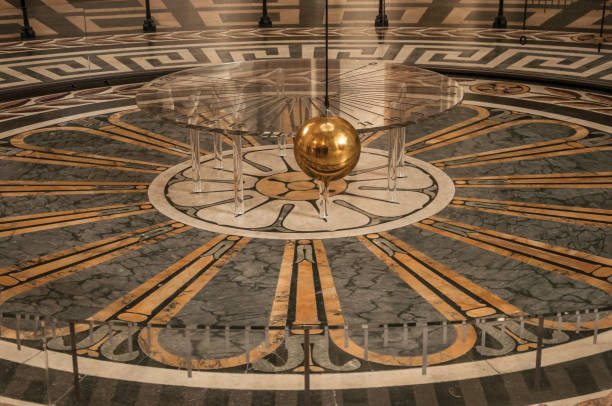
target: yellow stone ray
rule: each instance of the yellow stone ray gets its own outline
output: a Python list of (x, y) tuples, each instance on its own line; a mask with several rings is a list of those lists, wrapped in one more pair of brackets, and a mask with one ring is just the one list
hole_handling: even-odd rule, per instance
[(261, 145), (254, 137), (249, 135), (245, 135), (244, 138), (245, 139), (249, 142), (251, 146), (259, 146)]
[(232, 236), (228, 238), (236, 238), (237, 241), (233, 247), (226, 253), (209, 267), (207, 271), (195, 280), (158, 313), (153, 316), (151, 322), (158, 324), (166, 324), (215, 276), (224, 265), (248, 243), (250, 239), (245, 237), (241, 238)]
[[(338, 326), (343, 326), (345, 322), (342, 313), (341, 307), (330, 268), (322, 241), (316, 240), (313, 242), (324, 304), (327, 321), (329, 325)], [(461, 339), (461, 326), (454, 325), (457, 335), (457, 339), (442, 351), (428, 355), (428, 364), (436, 364), (455, 359), (468, 352), (475, 345), (477, 337), (476, 332), (472, 325), (467, 325), (465, 343)], [(380, 364), (396, 366), (415, 366), (422, 365), (422, 356), (395, 356), (382, 354), (368, 350), (368, 360)], [(357, 358), (364, 359), (365, 349), (348, 337), (348, 346), (344, 346), (345, 337), (343, 329), (330, 329), (329, 336), (337, 347)]]
[[(286, 325), (287, 320), (292, 271), (295, 245), (294, 241), (287, 241), (284, 252), (281, 267), (269, 320), (269, 326), (281, 327)], [(160, 328), (152, 327), (150, 337), (146, 328), (141, 331), (139, 337), (139, 345), (149, 357), (163, 364), (178, 367), (187, 367), (187, 359), (168, 352), (160, 345), (159, 340)], [(246, 364), (247, 360), (246, 353), (220, 359), (191, 359), (191, 368), (203, 370), (228, 368)], [(284, 331), (274, 329), (269, 332), (269, 341), (260, 343), (249, 351), (249, 361), (251, 362), (264, 357), (277, 349), (284, 341)], [(168, 321), (169, 313), (162, 313), (161, 318), (152, 318), (155, 323)], [(239, 250), (238, 244), (242, 242), (244, 246), (249, 239), (243, 238), (233, 249)], [(228, 259), (232, 256), (228, 254)]]
[[(22, 293), (34, 287), (40, 286), (91, 266), (99, 264), (124, 253), (185, 231), (190, 228), (173, 221), (169, 221), (130, 232), (68, 250), (63, 251), (12, 266), (0, 268), (0, 284), (8, 287), (0, 293), (0, 304), (14, 296)], [(142, 235), (155, 229), (164, 229), (162, 234), (147, 239), (141, 240)]]
[(143, 193), (147, 192), (148, 183), (142, 182), (73, 182), (39, 181), (13, 180), (0, 180), (0, 196), (7, 197), (48, 195), (96, 194), (109, 193), (109, 194), (126, 193)]
[(388, 131), (374, 131), (371, 136), (367, 137), (366, 139), (361, 142), (362, 147), (364, 147), (368, 145), (374, 141), (378, 139), (382, 136), (388, 133)]
[[(541, 242), (477, 227), (443, 218), (434, 216), (415, 224), (415, 226), (489, 251), (504, 256), (556, 273), (600, 289), (612, 296), (612, 284), (599, 278), (606, 278), (612, 274), (612, 260), (607, 258), (562, 247), (554, 246)], [(612, 315), (599, 321), (599, 327), (604, 328), (612, 326)], [(583, 329), (594, 329), (594, 322), (582, 322)], [(458, 231), (450, 231), (448, 227), (442, 228), (445, 225), (465, 230), (465, 236)], [(562, 328), (568, 330), (575, 329), (575, 325), (571, 323), (564, 323)], [(556, 328), (557, 324), (551, 321), (545, 321), (546, 328)], [(442, 227), (435, 227), (439, 223)]]
[(280, 272), (277, 283), (274, 300), (270, 314), (269, 323), (270, 326), (281, 327), (286, 325), (287, 321), (289, 305), (289, 299), (291, 284), (291, 280), (294, 257), (295, 241), (287, 241), (285, 244), (285, 248), (281, 264)]
[[(183, 143), (149, 130), (144, 129), (134, 125), (122, 121), (123, 116), (142, 111), (139, 109), (131, 109), (115, 113), (110, 116), (108, 120), (113, 125), (103, 129), (113, 132), (121, 136), (120, 140), (126, 142), (133, 143), (172, 154), (183, 156), (189, 156), (190, 145)], [(209, 153), (207, 152), (202, 150), (202, 153)]]
[(496, 176), (468, 177), (459, 177), (453, 178), (455, 186), (459, 188), (465, 187), (492, 188), (608, 188), (612, 187), (612, 172), (583, 172), (581, 173), (538, 174)]
[(155, 150), (169, 154), (185, 157), (189, 156), (189, 146), (186, 151), (183, 147), (178, 149), (176, 145), (156, 140), (146, 136), (133, 132), (129, 130), (112, 125), (109, 125), (98, 128), (106, 133), (105, 138), (130, 144), (149, 149)]
[[(152, 311), (175, 292), (179, 290), (190, 278), (185, 276), (191, 275), (193, 278), (193, 273), (203, 269), (215, 259), (210, 255), (197, 259), (221, 241), (228, 237), (224, 235), (219, 235), (162, 271), (157, 274), (90, 317), (91, 320), (100, 321), (105, 321), (122, 312), (117, 318), (126, 321), (140, 322), (146, 320), (151, 315)], [(174, 276), (169, 282), (164, 283), (164, 279)], [(137, 320), (132, 316), (140, 316)]]
[(31, 150), (24, 150), (13, 156), (0, 156), (0, 160), (24, 162), (42, 164), (46, 164), (66, 166), (93, 167), (97, 168), (127, 171), (134, 172), (153, 173), (157, 174), (168, 168), (162, 167), (154, 169), (143, 169), (126, 166), (122, 163), (110, 163), (99, 160), (84, 158), (74, 158), (67, 155), (39, 153)]
[[(431, 284), (437, 287), (440, 285), (445, 289), (440, 291), (450, 298), (466, 312), (469, 317), (479, 317), (484, 316), (483, 311), (475, 311), (474, 309), (482, 310), (482, 302), (485, 302), (507, 315), (511, 316), (525, 314), (522, 310), (514, 306), (473, 282), (467, 278), (450, 269), (400, 240), (387, 233), (381, 233), (380, 235), (403, 250), (409, 253), (414, 259), (407, 262), (407, 254), (397, 253), (397, 258), (404, 264), (417, 273)], [(477, 296), (481, 301), (466, 305), (462, 295), (456, 293), (456, 288), (444, 280), (451, 281)], [(434, 271), (438, 273), (444, 278), (442, 280), (435, 282), (433, 277)], [(421, 265), (417, 264), (415, 260), (419, 261), (427, 265), (431, 269), (427, 269)], [(444, 282), (450, 286), (445, 286)], [(450, 296), (445, 293), (450, 293)]]
[(294, 324), (299, 325), (319, 325), (320, 323), (317, 312), (315, 287), (314, 282), (313, 267), (311, 263), (305, 260), (298, 264), (296, 308), (296, 314)]
[(123, 204), (97, 207), (86, 209), (44, 213), (0, 218), (0, 237), (5, 237), (70, 226), (135, 215), (139, 215), (155, 211), (148, 202), (141, 202), (139, 203)]
[[(606, 228), (612, 228), (612, 210), (598, 209), (570, 206), (565, 206), (509, 201), (473, 198), (455, 196), (449, 207), (472, 210), (491, 213), (563, 222), (574, 224), (583, 224)], [(471, 205), (468, 203), (483, 203), (490, 206), (479, 206)]]
[(0, 159), (5, 160), (45, 163), (69, 166), (100, 167), (100, 168), (153, 173), (157, 173), (167, 169), (170, 165), (152, 162), (129, 159), (92, 154), (80, 153), (61, 149), (41, 147), (26, 143), (25, 139), (32, 134), (61, 130), (76, 131), (99, 136), (103, 136), (107, 133), (97, 130), (83, 127), (47, 127), (25, 132), (10, 139), (11, 145), (24, 150), (12, 156), (0, 156)]
[(413, 155), (430, 150), (478, 136), (490, 132), (489, 128), (491, 128), (501, 123), (491, 119), (487, 119), (490, 115), (489, 111), (483, 107), (466, 105), (462, 105), (462, 107), (470, 109), (476, 112), (475, 116), (463, 121), (431, 133), (417, 139), (408, 141), (405, 146), (409, 148), (414, 145), (425, 143), (427, 146), (411, 150), (406, 153), (409, 155)]
[[(169, 221), (151, 226), (70, 249), (43, 256), (33, 260), (24, 262), (18, 265), (0, 268), (0, 284), (7, 287), (0, 293), (0, 305), (18, 295), (102, 263), (119, 256), (181, 233), (192, 228), (174, 221)], [(3, 337), (16, 338), (15, 330), (0, 326), (0, 333)], [(41, 338), (33, 331), (22, 331), (20, 336), (24, 339), (34, 339)], [(146, 239), (146, 234), (156, 230), (161, 231)], [(58, 336), (68, 334), (67, 329), (57, 331)], [(81, 331), (88, 327), (80, 327)]]
[[(585, 128), (576, 124), (543, 119), (541, 120), (527, 120), (530, 122), (543, 122), (559, 124), (572, 128), (575, 133), (571, 136), (553, 140), (481, 152), (430, 161), (433, 164), (439, 167), (462, 167), (530, 159), (567, 155), (590, 152), (607, 150), (612, 149), (612, 147), (586, 147), (576, 142), (588, 135), (589, 131)], [(517, 124), (515, 123), (504, 123), (507, 124)]]
[(546, 148), (535, 148), (529, 151), (518, 152), (514, 152), (510, 154), (502, 154), (496, 155), (497, 151), (488, 151), (492, 153), (487, 156), (478, 156), (473, 162), (467, 163), (453, 163), (450, 161), (468, 158), (467, 156), (457, 157), (445, 160), (431, 161), (435, 166), (441, 167), (452, 168), (474, 166), (496, 163), (509, 162), (561, 156), (587, 153), (612, 150), (612, 147), (600, 147), (578, 148), (573, 146), (565, 145), (557, 145)]

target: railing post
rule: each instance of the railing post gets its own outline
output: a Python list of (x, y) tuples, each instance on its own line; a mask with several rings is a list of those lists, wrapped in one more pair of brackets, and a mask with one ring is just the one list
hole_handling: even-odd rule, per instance
[(264, 28), (270, 27), (272, 26), (272, 22), (269, 16), (268, 17), (267, 6), (267, 0), (263, 0), (262, 3), (262, 15), (259, 21), (259, 27)]
[(541, 373), (542, 350), (543, 339), (544, 327), (544, 317), (539, 315), (539, 320), (537, 332), (537, 341), (536, 356), (535, 375), (535, 379), (534, 385), (536, 389), (540, 389), (541, 385), (541, 377), (542, 371)]
[(146, 17), (143, 23), (143, 32), (147, 33), (152, 32), (156, 32), (156, 24), (151, 15), (150, 0), (145, 0), (146, 16)]
[(507, 28), (507, 20), (505, 16), (504, 15), (504, 4), (503, 0), (499, 0), (499, 4), (498, 15), (495, 17), (492, 28)]
[(21, 0), (21, 4), (23, 19), (23, 26), (21, 29), (21, 39), (24, 40), (31, 39), (35, 38), (35, 33), (29, 22), (28, 14), (26, 5), (25, 0)]
[(310, 344), (309, 327), (305, 327), (304, 330), (304, 391), (304, 406), (311, 406), (310, 381), (310, 364), (309, 366), (310, 358)]
[(52, 404), (50, 390), (51, 392), (51, 385), (49, 369), (49, 356), (47, 346), (47, 341), (46, 337), (45, 328), (43, 328), (42, 348), (45, 356), (45, 371), (46, 393), (46, 399), (49, 406)]
[(70, 336), (73, 367), (74, 381), (74, 385), (76, 404), (80, 404), (80, 388), (78, 368), (78, 363), (77, 354), (76, 343), (75, 322), (70, 320), (69, 324)]
[(389, 25), (388, 19), (386, 14), (385, 11), (385, 0), (379, 0), (379, 10), (378, 14), (375, 19), (375, 27), (388, 27)]

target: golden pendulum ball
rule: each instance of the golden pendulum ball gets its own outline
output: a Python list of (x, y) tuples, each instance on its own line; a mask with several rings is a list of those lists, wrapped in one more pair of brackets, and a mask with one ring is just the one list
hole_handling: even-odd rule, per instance
[(315, 117), (306, 122), (297, 133), (294, 140), (294, 154), (299, 167), (309, 176), (326, 184), (334, 180), (342, 178), (352, 171), (359, 159), (361, 148), (360, 141), (356, 130), (350, 123), (339, 117)]

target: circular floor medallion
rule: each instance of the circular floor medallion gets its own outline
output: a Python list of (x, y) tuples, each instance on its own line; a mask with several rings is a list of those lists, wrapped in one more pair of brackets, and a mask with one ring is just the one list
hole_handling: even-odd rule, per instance
[(223, 169), (215, 169), (213, 156), (202, 156), (201, 173), (203, 181), (203, 193), (193, 193), (191, 162), (184, 162), (165, 171), (154, 180), (149, 189), (149, 199), (159, 211), (171, 218), (200, 229), (249, 237), (277, 239), (318, 239), (353, 236), (388, 230), (407, 225), (438, 213), (453, 199), (454, 187), (451, 179), (439, 169), (422, 161), (407, 156), (403, 177), (398, 179), (397, 202), (392, 202), (387, 187), (387, 151), (363, 148), (357, 168), (348, 176), (331, 184), (329, 218), (325, 220), (319, 219), (317, 205), (318, 193), (315, 183), (301, 172), (294, 159), (292, 150), (288, 148), (286, 157), (280, 157), (276, 147), (264, 146), (246, 149), (244, 153), (245, 198), (245, 214), (234, 216), (232, 158), (229, 151), (224, 154)]

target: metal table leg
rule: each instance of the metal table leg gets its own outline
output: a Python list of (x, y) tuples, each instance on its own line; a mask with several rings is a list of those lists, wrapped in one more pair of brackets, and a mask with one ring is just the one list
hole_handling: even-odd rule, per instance
[(397, 129), (399, 134), (398, 135), (398, 143), (397, 148), (398, 158), (397, 177), (402, 178), (406, 176), (404, 170), (405, 158), (406, 130), (405, 126)]
[(388, 183), (387, 188), (389, 192), (389, 199), (393, 202), (395, 202), (397, 198), (396, 194), (397, 184), (398, 171), (399, 155), (399, 145), (398, 138), (400, 138), (398, 128), (394, 128), (389, 131), (388, 165), (387, 177)]
[(222, 134), (216, 132), (213, 136), (213, 146), (215, 161), (215, 168), (218, 169), (223, 169), (222, 146)]
[(199, 129), (190, 128), (190, 138), (192, 157), (192, 179), (194, 183), (194, 193), (202, 192), (202, 186), (200, 170), (200, 144)]
[(233, 144), (234, 186), (235, 217), (244, 213), (244, 189), (243, 168), (242, 153), (241, 136), (238, 134), (233, 134), (232, 138)]

